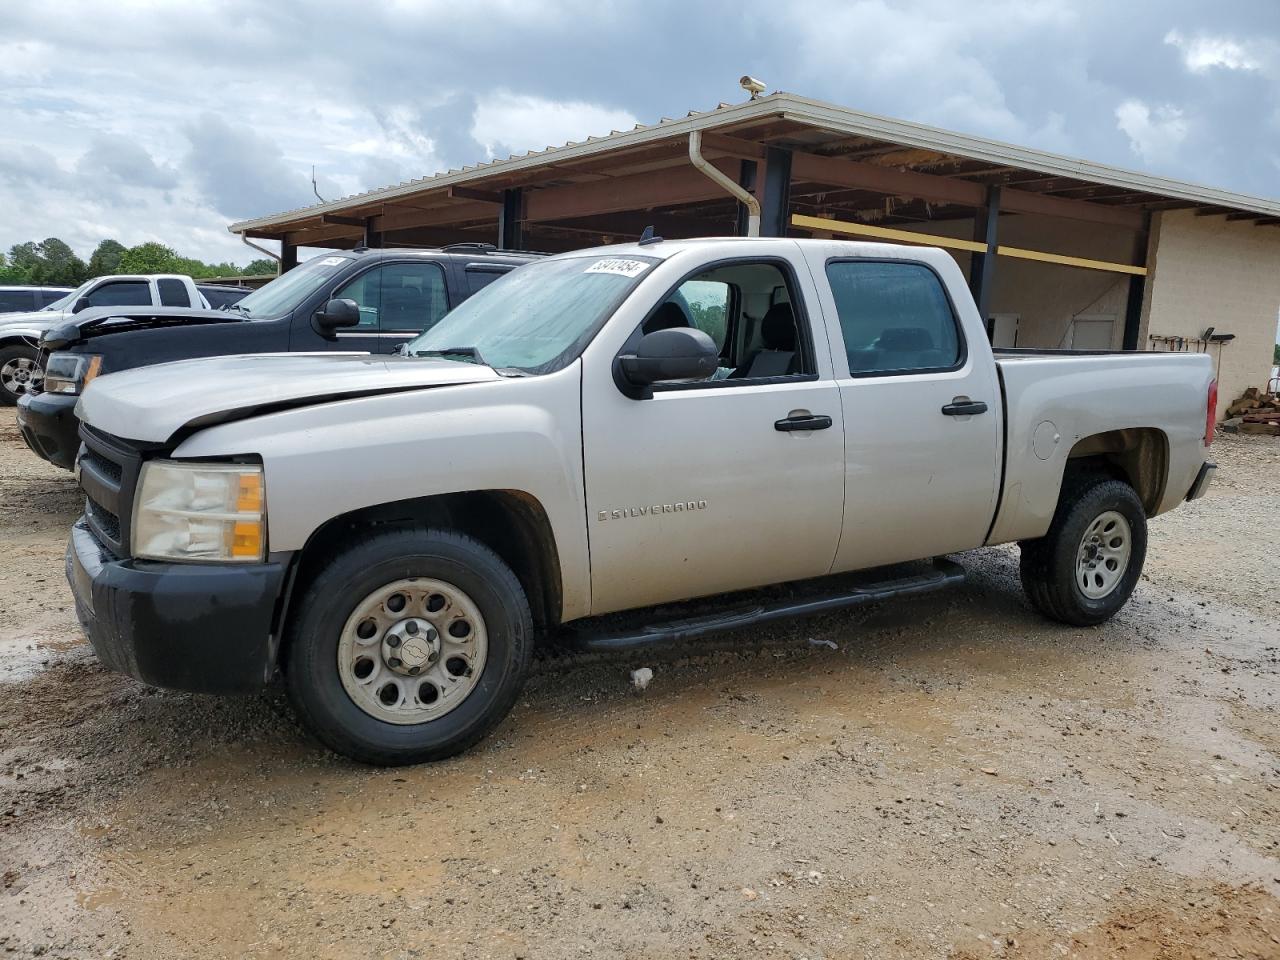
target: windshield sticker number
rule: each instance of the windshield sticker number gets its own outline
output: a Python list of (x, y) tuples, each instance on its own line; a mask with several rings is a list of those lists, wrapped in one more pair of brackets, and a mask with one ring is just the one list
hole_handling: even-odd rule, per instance
[(344, 258), (340, 257), (327, 257), (320, 261), (319, 265), (326, 267), (339, 266), (344, 263)]
[(598, 260), (584, 271), (585, 274), (609, 274), (632, 278), (637, 277), (651, 265), (645, 261), (611, 258)]

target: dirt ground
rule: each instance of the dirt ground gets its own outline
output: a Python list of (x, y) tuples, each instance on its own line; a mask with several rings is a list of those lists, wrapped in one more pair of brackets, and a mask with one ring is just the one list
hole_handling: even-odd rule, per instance
[[(445, 764), (384, 771), (338, 760), (302, 735), (278, 694), (231, 700), (158, 691), (101, 670), (79, 634), (61, 568), (66, 531), (79, 509), (71, 478), (28, 455), (5, 415), (0, 437), (0, 815), (0, 946), (11, 955), (62, 957), (487, 957), (1084, 958), (1280, 957), (1280, 565), (1280, 440), (1222, 437), (1213, 449), (1223, 468), (1209, 497), (1153, 522), (1147, 573), (1129, 607), (1103, 628), (1071, 629), (1047, 623), (1029, 610), (1018, 589), (1014, 548), (961, 556), (972, 577), (955, 591), (743, 634), (656, 658), (544, 658), (510, 719), (475, 751)], [(647, 664), (656, 675), (645, 695), (632, 691), (628, 671)]]

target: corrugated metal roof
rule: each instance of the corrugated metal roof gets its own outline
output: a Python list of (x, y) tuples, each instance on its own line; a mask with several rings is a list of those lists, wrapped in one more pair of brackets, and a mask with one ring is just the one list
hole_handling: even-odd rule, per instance
[(1151, 194), (1161, 197), (1280, 218), (1280, 200), (1261, 198), (1055, 154), (893, 118), (882, 117), (784, 92), (778, 92), (739, 104), (721, 103), (708, 111), (690, 111), (684, 118), (662, 118), (659, 122), (586, 139), (480, 163), (327, 202), (230, 224), (231, 233), (266, 229), (289, 222), (451, 186), (462, 185), (499, 174), (508, 174), (687, 135), (692, 130), (707, 130), (775, 117), (817, 129), (951, 154), (955, 156)]

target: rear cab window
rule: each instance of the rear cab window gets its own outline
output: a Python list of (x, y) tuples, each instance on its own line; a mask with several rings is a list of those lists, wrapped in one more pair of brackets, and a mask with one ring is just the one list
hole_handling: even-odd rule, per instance
[(964, 362), (965, 346), (954, 311), (939, 277), (925, 264), (903, 261), (835, 260), (828, 262), (826, 271), (839, 319), (851, 377), (954, 370)]
[(182, 281), (174, 278), (163, 278), (156, 281), (161, 305), (175, 307), (188, 307), (192, 306), (186, 286)]

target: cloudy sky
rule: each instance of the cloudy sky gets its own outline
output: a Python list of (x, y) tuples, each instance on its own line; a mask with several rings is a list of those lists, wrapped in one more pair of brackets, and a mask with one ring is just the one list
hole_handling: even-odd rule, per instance
[(311, 166), (326, 200), (468, 163), (742, 99), (736, 78), (747, 72), (780, 89), (870, 111), (1272, 198), (1280, 196), (1280, 0), (847, 0), (843, 2), (607, 2), (285, 2), (153, 3), (6, 0), (0, 7), (0, 245), (59, 235), (86, 257), (100, 238), (164, 241), (186, 255), (243, 261), (255, 257), (225, 231), (227, 223), (312, 202)]

